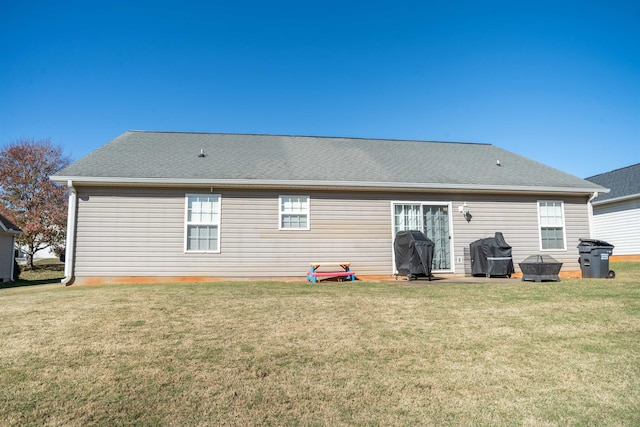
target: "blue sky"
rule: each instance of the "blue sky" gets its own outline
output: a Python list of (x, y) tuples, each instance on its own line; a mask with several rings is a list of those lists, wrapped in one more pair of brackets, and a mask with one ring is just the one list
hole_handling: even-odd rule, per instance
[(76, 160), (129, 129), (148, 130), (334, 136), (490, 143), (583, 178), (640, 162), (640, 1), (456, 1), (221, 1), (63, 1), (0, 0), (0, 146), (22, 138), (50, 138)]

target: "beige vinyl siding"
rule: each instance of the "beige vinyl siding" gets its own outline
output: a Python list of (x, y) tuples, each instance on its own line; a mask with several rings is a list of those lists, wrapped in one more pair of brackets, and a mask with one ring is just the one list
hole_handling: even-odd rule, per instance
[(373, 202), (374, 206), (355, 209), (348, 198), (317, 193), (310, 194), (312, 230), (278, 230), (278, 192), (215, 191), (221, 196), (220, 254), (184, 253), (184, 193), (197, 194), (197, 190), (126, 189), (80, 188), (78, 192), (78, 213), (75, 272), (77, 277), (107, 276), (201, 276), (246, 277), (300, 276), (305, 274), (311, 261), (349, 261), (374, 274), (389, 274), (391, 269), (389, 248), (390, 240), (390, 221), (388, 204)]
[(0, 279), (5, 282), (12, 280), (11, 273), (14, 257), (13, 235), (0, 232)]
[(89, 192), (78, 190), (76, 242), (76, 276), (87, 276), (148, 275), (145, 271), (154, 272), (154, 275), (165, 275), (171, 268), (167, 263), (183, 252), (184, 232), (184, 193), (169, 194), (156, 191), (107, 190), (99, 189)]
[[(480, 238), (492, 236), (495, 231), (502, 231), (508, 243), (513, 245), (514, 263), (540, 251), (536, 201), (542, 197), (502, 196), (467, 197), (443, 194), (306, 191), (281, 191), (227, 190), (216, 188), (212, 192), (221, 195), (220, 253), (184, 253), (185, 194), (207, 194), (209, 189), (136, 189), (132, 188), (112, 189), (96, 187), (78, 189), (75, 277), (165, 276), (246, 277), (304, 277), (310, 262), (350, 261), (357, 275), (391, 275), (394, 270), (392, 263), (392, 202), (452, 202), (454, 273), (469, 273), (468, 244)], [(567, 233), (567, 251), (547, 252), (565, 264), (565, 268), (577, 269), (577, 238), (589, 235), (586, 199), (564, 199)], [(310, 230), (279, 230), (279, 197), (287, 194), (310, 195)], [(472, 218), (468, 223), (458, 211), (458, 206), (467, 200)], [(458, 255), (464, 258), (462, 263), (457, 262)]]
[[(457, 212), (458, 203), (454, 202), (454, 222), (456, 266), (459, 266), (457, 257), (464, 253), (464, 271), (470, 275), (469, 243), (481, 238), (493, 236), (497, 230), (502, 232), (507, 243), (512, 246), (512, 255), (516, 271), (519, 271), (518, 263), (531, 255), (542, 254), (550, 255), (563, 264), (563, 270), (579, 270), (577, 246), (579, 237), (585, 238), (589, 236), (589, 228), (588, 211), (585, 198), (572, 197), (568, 198), (559, 198), (534, 196), (494, 196), (488, 195), (471, 197), (466, 199), (472, 218), (468, 223), (461, 214)], [(542, 199), (547, 200), (558, 200), (564, 202), (566, 250), (540, 250), (540, 243), (537, 202)]]
[(621, 202), (608, 204), (593, 207), (593, 212), (594, 238), (605, 241), (610, 244), (614, 245), (614, 255), (636, 255), (640, 254), (640, 200), (629, 200)]

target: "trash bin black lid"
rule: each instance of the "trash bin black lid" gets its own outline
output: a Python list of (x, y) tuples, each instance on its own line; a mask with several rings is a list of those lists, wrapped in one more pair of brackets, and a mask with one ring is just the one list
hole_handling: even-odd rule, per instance
[(593, 246), (598, 246), (609, 247), (613, 248), (614, 246), (604, 241), (593, 239), (583, 239), (579, 238), (580, 244), (579, 242), (578, 247)]

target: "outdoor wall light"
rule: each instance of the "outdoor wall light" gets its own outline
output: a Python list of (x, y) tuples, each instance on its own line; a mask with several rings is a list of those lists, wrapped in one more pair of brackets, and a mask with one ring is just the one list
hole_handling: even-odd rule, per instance
[(469, 208), (466, 201), (458, 208), (460, 214), (461, 212), (467, 221), (469, 223), (472, 217), (470, 213)]

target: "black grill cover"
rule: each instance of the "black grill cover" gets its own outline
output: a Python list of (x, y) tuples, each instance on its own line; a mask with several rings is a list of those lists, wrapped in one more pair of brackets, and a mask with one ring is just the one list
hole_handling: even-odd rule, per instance
[(434, 248), (434, 244), (423, 232), (413, 230), (401, 231), (397, 233), (394, 243), (395, 260), (397, 273), (399, 275), (408, 276), (409, 278), (422, 277), (431, 277), (431, 273)]
[[(488, 262), (487, 258), (491, 257), (498, 258), (511, 258), (512, 254), (512, 250), (511, 246), (507, 244), (501, 232), (496, 232), (494, 237), (480, 239), (470, 244), (470, 252), (472, 271), (472, 275), (487, 275), (489, 272)], [(514, 273), (513, 263), (510, 259), (509, 262), (501, 263), (492, 268), (491, 275), (509, 275)], [(501, 271), (496, 271), (496, 266)]]

